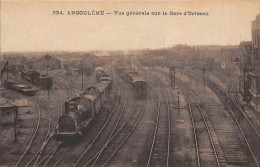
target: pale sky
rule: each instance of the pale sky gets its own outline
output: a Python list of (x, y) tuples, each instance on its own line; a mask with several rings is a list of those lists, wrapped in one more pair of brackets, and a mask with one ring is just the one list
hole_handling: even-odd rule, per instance
[[(179, 44), (198, 45), (235, 45), (239, 44), (240, 40), (251, 40), (251, 23), (255, 18), (256, 14), (260, 12), (260, 0), (215, 0), (193, 1), (182, 1), (139, 1), (131, 2), (125, 1), (97, 2), (92, 2), (44, 1), (2, 1), (1, 8), (1, 52), (14, 51), (78, 51), (101, 50), (120, 50), (169, 47), (169, 45)], [(110, 15), (98, 16), (76, 16), (66, 15), (68, 11), (76, 11), (83, 11), (102, 10), (113, 14)], [(185, 13), (185, 11), (197, 12), (208, 12), (210, 16), (170, 16), (169, 11)], [(142, 12), (145, 11), (150, 12), (150, 16), (118, 16), (114, 15), (114, 11), (134, 12), (138, 11)], [(168, 15), (151, 16), (151, 12), (161, 12), (166, 11)], [(63, 11), (64, 15), (57, 16), (52, 14), (53, 10)]]

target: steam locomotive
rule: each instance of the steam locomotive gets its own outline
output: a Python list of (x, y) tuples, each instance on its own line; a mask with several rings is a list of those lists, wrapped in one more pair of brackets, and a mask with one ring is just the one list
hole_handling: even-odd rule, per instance
[(100, 81), (96, 83), (93, 87), (90, 87), (83, 93), (78, 97), (73, 98), (66, 102), (65, 103), (65, 114), (61, 116), (58, 120), (58, 125), (55, 132), (54, 137), (59, 140), (72, 137), (81, 136), (84, 131), (98, 115), (98, 114), (104, 106), (104, 104), (108, 103), (109, 95), (112, 86), (111, 83), (112, 81), (107, 80), (105, 81)]

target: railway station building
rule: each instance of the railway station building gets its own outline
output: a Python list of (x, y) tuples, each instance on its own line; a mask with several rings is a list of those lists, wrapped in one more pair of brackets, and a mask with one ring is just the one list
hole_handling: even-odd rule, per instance
[(252, 69), (249, 74), (249, 82), (250, 86), (249, 91), (251, 95), (251, 104), (252, 104), (257, 108), (259, 109), (260, 104), (259, 106), (260, 99), (259, 101), (260, 95), (259, 97), (260, 85), (260, 15), (259, 13), (256, 17), (256, 19), (251, 23), (252, 41), (252, 57), (251, 59)]

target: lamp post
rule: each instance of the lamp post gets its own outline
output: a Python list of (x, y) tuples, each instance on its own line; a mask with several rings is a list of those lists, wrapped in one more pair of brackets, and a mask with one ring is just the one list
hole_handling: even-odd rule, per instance
[(205, 90), (205, 68), (202, 68), (203, 74), (203, 78), (204, 88), (204, 92)]
[(173, 70), (174, 77), (173, 75), (174, 83), (174, 88), (175, 86), (175, 67)]
[(178, 90), (177, 94), (178, 98), (177, 104), (178, 110), (179, 111), (180, 106), (180, 102), (179, 98), (180, 92)]
[(15, 113), (14, 122), (14, 142), (18, 141), (17, 140), (17, 123), (18, 111), (19, 110), (15, 109)]
[(51, 56), (47, 55), (45, 57), (46, 66), (47, 74), (48, 76), (48, 71), (49, 65), (50, 57)]
[(258, 97), (259, 91), (258, 89), (256, 92), (256, 107), (258, 110), (258, 103), (259, 105), (258, 100), (259, 95)]

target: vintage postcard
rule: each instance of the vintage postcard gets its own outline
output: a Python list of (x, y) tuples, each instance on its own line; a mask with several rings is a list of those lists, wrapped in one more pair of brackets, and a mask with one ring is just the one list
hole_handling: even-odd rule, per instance
[(47, 0), (0, 0), (0, 123), (0, 167), (44, 167), (48, 166), (67, 167), (100, 166), (127, 167), (260, 167), (260, 17), (260, 0), (146, 0), (142, 1), (118, 0), (107, 1)]

